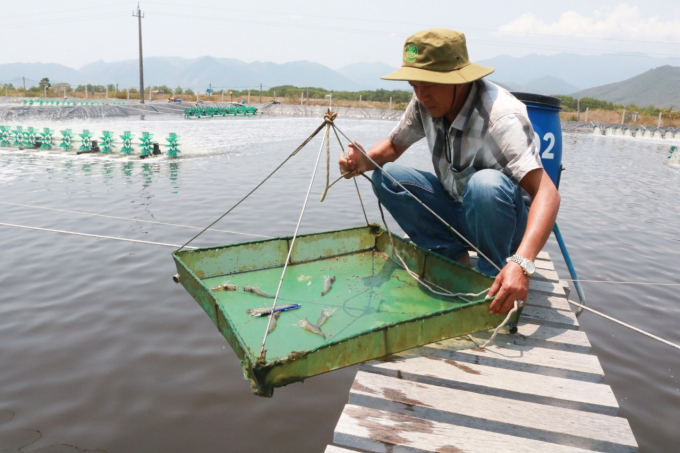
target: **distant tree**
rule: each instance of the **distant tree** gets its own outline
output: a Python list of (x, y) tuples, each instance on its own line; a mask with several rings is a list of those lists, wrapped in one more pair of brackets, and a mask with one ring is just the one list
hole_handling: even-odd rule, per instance
[(153, 87), (153, 91), (156, 91), (160, 93), (166, 93), (164, 94), (170, 93), (173, 91), (165, 85), (160, 85), (162, 86), (155, 86)]
[(109, 90), (107, 91), (115, 91), (116, 89), (115, 84), (108, 84), (106, 88)]
[(49, 79), (50, 78), (45, 77), (44, 79), (43, 77), (39, 83), (39, 88), (40, 90), (44, 90), (45, 88), (49, 89), (51, 86)]
[(181, 86), (177, 86), (177, 88), (175, 90), (175, 94), (179, 95), (183, 94), (183, 90), (182, 90)]
[(6, 85), (6, 89), (9, 90), (16, 90), (16, 89), (12, 83), (7, 83), (9, 84), (4, 84)]
[(63, 93), (65, 89), (67, 93), (71, 91), (71, 88), (70, 84), (66, 83), (55, 83), (52, 87), (53, 90), (58, 93)]
[(184, 89), (184, 94), (189, 95), (193, 95), (195, 94), (193, 90), (189, 88), (185, 90)]

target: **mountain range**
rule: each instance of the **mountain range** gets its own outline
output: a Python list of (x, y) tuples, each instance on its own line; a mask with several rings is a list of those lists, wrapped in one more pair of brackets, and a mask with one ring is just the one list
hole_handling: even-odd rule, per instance
[(680, 67), (662, 66), (626, 80), (580, 91), (570, 95), (577, 98), (588, 97), (608, 101), (618, 104), (626, 105), (634, 104), (642, 107), (652, 105), (662, 108), (669, 108), (673, 107), (677, 110), (680, 105)]
[[(144, 85), (163, 85), (204, 91), (210, 84), (215, 89), (259, 89), (260, 84), (265, 88), (282, 85), (319, 87), (331, 90), (357, 91), (379, 89), (411, 89), (406, 82), (383, 81), (380, 77), (397, 69), (381, 62), (351, 64), (335, 70), (321, 64), (307, 61), (298, 61), (280, 64), (260, 61), (248, 63), (234, 59), (203, 56), (198, 58), (148, 57), (144, 59)], [(542, 94), (582, 94), (586, 90), (603, 85), (615, 84), (662, 66), (680, 66), (680, 59), (662, 59), (641, 55), (584, 55), (567, 53), (546, 56), (533, 54), (522, 57), (498, 56), (478, 63), (497, 68), (489, 79), (513, 91), (524, 91)], [(105, 85), (118, 83), (120, 88), (137, 88), (139, 84), (138, 59), (113, 62), (96, 61), (77, 69), (54, 63), (22, 63), (0, 64), (0, 85), (8, 82), (20, 87), (25, 76), (27, 87), (36, 86), (42, 77), (48, 77), (52, 83), (66, 82), (74, 86), (81, 84)], [(640, 106), (652, 104), (659, 106), (664, 99), (656, 95), (647, 101), (637, 98)], [(654, 90), (645, 90), (635, 84), (627, 85), (650, 95)], [(676, 84), (658, 90), (679, 90)], [(619, 89), (617, 99), (627, 99)], [(672, 79), (664, 78), (663, 83), (672, 83)], [(608, 91), (601, 96), (611, 96)]]

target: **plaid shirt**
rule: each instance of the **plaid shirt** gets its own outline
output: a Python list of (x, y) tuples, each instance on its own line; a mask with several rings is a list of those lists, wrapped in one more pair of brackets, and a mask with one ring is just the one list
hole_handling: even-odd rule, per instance
[(503, 172), (517, 185), (529, 171), (542, 167), (539, 155), (540, 142), (535, 141), (535, 135), (524, 104), (503, 88), (482, 79), (474, 83), (465, 104), (452, 124), (447, 128), (443, 118), (432, 118), (414, 95), (399, 123), (390, 134), (389, 138), (393, 144), (407, 147), (426, 136), (437, 176), (451, 196), (458, 201), (462, 201), (463, 194), (469, 180), (478, 169), (496, 169)]

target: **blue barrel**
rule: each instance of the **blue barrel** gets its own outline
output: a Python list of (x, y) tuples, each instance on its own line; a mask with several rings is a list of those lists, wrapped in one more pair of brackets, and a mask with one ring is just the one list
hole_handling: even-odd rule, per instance
[(526, 105), (528, 114), (534, 130), (537, 139), (540, 140), (540, 155), (544, 168), (554, 183), (556, 187), (559, 187), (560, 174), (562, 169), (562, 142), (561, 125), (559, 115), (561, 108), (561, 99), (553, 97), (528, 93), (516, 93), (511, 93)]

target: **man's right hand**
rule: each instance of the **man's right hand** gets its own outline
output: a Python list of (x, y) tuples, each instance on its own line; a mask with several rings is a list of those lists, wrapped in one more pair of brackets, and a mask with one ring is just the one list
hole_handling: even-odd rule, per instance
[[(340, 172), (347, 178), (351, 178), (376, 169), (378, 165), (382, 165), (388, 162), (393, 162), (405, 152), (408, 146), (401, 146), (393, 145), (389, 138), (384, 138), (372, 146), (370, 150), (366, 150), (358, 142), (351, 142), (348, 149), (339, 160)], [(372, 161), (360, 150), (364, 149), (373, 161)]]
[(360, 175), (366, 172), (374, 169), (375, 167), (364, 154), (359, 150), (360, 144), (355, 142), (349, 144), (349, 148), (339, 160), (340, 172), (345, 175), (346, 180), (347, 179)]

